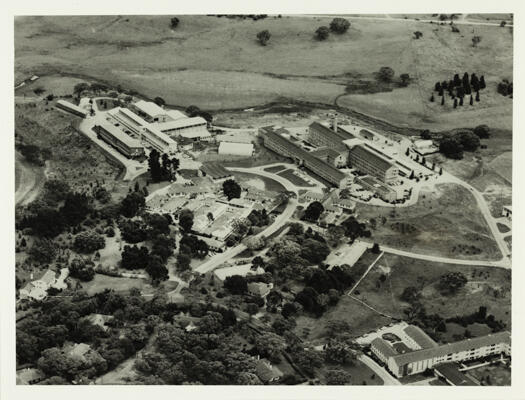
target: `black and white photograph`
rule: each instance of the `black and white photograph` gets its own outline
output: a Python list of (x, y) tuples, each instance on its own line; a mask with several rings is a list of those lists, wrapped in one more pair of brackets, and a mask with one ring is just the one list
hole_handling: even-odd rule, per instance
[(6, 34), (13, 58), (8, 64), (7, 107), (6, 169), (11, 169), (5, 228), (12, 241), (4, 246), (6, 305), (12, 316), (1, 323), (11, 331), (3, 357), (14, 352), (7, 374), (17, 379), (12, 390), (26, 390), (23, 399), (37, 396), (39, 385), (75, 387), (93, 398), (93, 385), (106, 387), (104, 398), (128, 385), (142, 389), (162, 386), (166, 395), (185, 385), (184, 399), (198, 386), (237, 386), (250, 399), (248, 386), (293, 388), (321, 399), (321, 388), (341, 390), (334, 398), (372, 387), (394, 399), (414, 385), (423, 393), (468, 393), (477, 400), (494, 388), (497, 397), (523, 384), (514, 370), (513, 344), (521, 339), (517, 331), (520, 280), (514, 279), (513, 244), (523, 240), (513, 238), (513, 171), (521, 159), (513, 146), (518, 110), (514, 105), (515, 50), (524, 45), (514, 34), (521, 20), (507, 2), (494, 12), (456, 10), (445, 2), (432, 4), (436, 12), (416, 13), (385, 6), (381, 12), (352, 12), (351, 3), (332, 11), (274, 12), (217, 12), (211, 3), (191, 14), (173, 3), (162, 12), (134, 12), (130, 5), (117, 12), (14, 12), (8, 16), (14, 32)]

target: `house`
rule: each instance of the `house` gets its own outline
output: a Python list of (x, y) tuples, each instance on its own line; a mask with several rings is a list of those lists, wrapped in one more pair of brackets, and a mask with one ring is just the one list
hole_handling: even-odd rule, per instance
[(71, 345), (64, 347), (64, 352), (69, 356), (84, 361), (86, 360), (86, 355), (91, 349), (90, 345), (89, 345), (85, 343), (80, 343)]
[(43, 300), (47, 295), (47, 291), (56, 281), (56, 275), (55, 271), (48, 269), (40, 279), (31, 282), (27, 284), (24, 288), (20, 289), (19, 293), (20, 299), (25, 299), (29, 298), (35, 300)]
[(258, 359), (256, 362), (256, 374), (261, 381), (266, 384), (278, 381), (283, 375), (282, 371), (278, 367), (274, 366), (266, 359)]
[(215, 252), (221, 252), (225, 251), (227, 246), (226, 245), (224, 241), (220, 241), (215, 239), (206, 237), (207, 236), (199, 236), (199, 239), (203, 240), (208, 246), (209, 249)]
[(114, 318), (114, 317), (110, 315), (101, 314), (93, 313), (95, 314), (91, 314), (88, 316), (84, 318), (93, 324), (93, 325), (97, 325), (105, 331), (106, 331), (110, 328), (105, 324), (110, 321)]
[(248, 263), (249, 264), (236, 265), (218, 269), (214, 270), (214, 274), (217, 279), (222, 282), (228, 277), (235, 275), (239, 275), (245, 277), (249, 275), (259, 275), (265, 272), (261, 267), (257, 267), (256, 270), (252, 269), (252, 264)]
[(417, 153), (422, 156), (435, 153), (439, 151), (439, 147), (435, 146), (432, 140), (416, 140), (413, 144), (412, 149)]
[(248, 291), (250, 294), (262, 297), (266, 297), (268, 294), (273, 288), (273, 283), (256, 282), (252, 282), (248, 284)]
[(250, 156), (254, 155), (254, 145), (251, 143), (243, 143), (225, 142), (221, 142), (218, 149), (218, 154), (225, 155)]

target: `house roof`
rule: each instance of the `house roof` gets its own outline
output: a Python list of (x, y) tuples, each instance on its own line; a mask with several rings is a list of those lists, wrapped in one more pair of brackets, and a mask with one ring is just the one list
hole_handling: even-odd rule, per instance
[(325, 194), (315, 192), (311, 191), (308, 191), (302, 196), (306, 198), (307, 197), (321, 201), (325, 198)]
[(335, 143), (338, 142), (343, 142), (341, 141), (355, 138), (355, 136), (345, 130), (338, 129), (335, 131), (324, 125), (318, 122), (313, 122), (309, 127), (309, 128), (318, 130), (322, 132), (328, 138)]
[(149, 102), (142, 100), (141, 100), (134, 104), (135, 108), (136, 107), (141, 111), (150, 117), (153, 118), (159, 115), (166, 115), (166, 111), (155, 103), (153, 102)]
[(116, 108), (108, 111), (108, 115), (109, 114), (115, 117), (119, 114), (123, 114), (125, 116), (134, 123), (137, 127), (141, 127), (148, 126), (148, 122), (147, 122), (142, 118), (130, 110), (124, 107), (118, 107)]
[(474, 348), (478, 348), (495, 344), (506, 343), (510, 344), (510, 332), (506, 331), (495, 333), (480, 337), (468, 339), (431, 348), (423, 349), (399, 355), (393, 357), (393, 359), (398, 366), (400, 366), (414, 362), (420, 361), (437, 357), (445, 356), (448, 354), (455, 353), (463, 351), (467, 351)]
[(173, 145), (177, 143), (169, 136), (156, 127), (151, 125), (149, 125), (145, 127), (144, 134), (149, 136), (154, 140), (159, 140), (163, 142), (167, 145)]
[(63, 107), (68, 108), (75, 111), (80, 112), (87, 115), (87, 111), (79, 106), (67, 101), (61, 99), (57, 101), (57, 104), (61, 105)]
[(184, 113), (178, 110), (165, 110), (166, 114), (171, 118), (174, 120), (182, 119), (187, 117)]
[(38, 380), (45, 378), (45, 374), (41, 371), (39, 369), (33, 368), (25, 368), (16, 372), (16, 383), (19, 384), (26, 385), (33, 381)]
[(409, 325), (404, 328), (404, 332), (410, 337), (423, 349), (427, 348), (438, 347), (438, 344), (431, 338), (419, 327), (414, 325)]
[(346, 153), (349, 150), (343, 145), (337, 150), (333, 148), (326, 147), (317, 149), (310, 152), (310, 154), (311, 154), (319, 158), (329, 157), (334, 159), (339, 156)]
[(217, 277), (221, 280), (224, 281), (227, 277), (235, 275), (246, 276), (251, 274), (256, 275), (262, 274), (266, 271), (259, 266), (255, 271), (251, 269), (252, 264), (248, 263), (249, 264), (236, 265), (228, 267), (217, 269), (214, 272)]
[(44, 282), (49, 285), (56, 280), (56, 272), (52, 270), (48, 269), (44, 274), (39, 280)]
[(369, 148), (367, 148), (363, 145), (358, 145), (349, 150), (350, 157), (356, 156), (357, 157), (363, 158), (371, 162), (378, 168), (384, 171), (386, 171), (394, 166), (392, 163), (373, 151)]
[(435, 367), (436, 372), (443, 377), (449, 381), (452, 385), (457, 386), (478, 386), (474, 381), (459, 370), (459, 365), (456, 363), (445, 363)]
[(205, 119), (201, 117), (195, 117), (191, 118), (182, 118), (171, 121), (164, 122), (152, 124), (162, 131), (164, 132), (178, 129), (182, 129), (201, 125), (206, 126), (207, 123)]
[(392, 346), (385, 340), (379, 337), (378, 337), (371, 342), (371, 346), (375, 347), (382, 354), (387, 358), (392, 357), (398, 355), (398, 354)]
[(248, 289), (250, 293), (255, 294), (260, 296), (264, 296), (269, 293), (272, 288), (273, 288), (273, 284), (271, 283), (268, 284), (263, 282), (252, 282), (248, 284)]
[(69, 350), (68, 354), (71, 356), (79, 357), (83, 357), (91, 348), (89, 344), (84, 343), (74, 344), (73, 347)]
[(265, 359), (261, 359), (256, 361), (256, 375), (264, 382), (268, 382), (275, 378), (279, 378), (283, 376), (283, 374), (279, 368), (271, 365), (269, 361)]

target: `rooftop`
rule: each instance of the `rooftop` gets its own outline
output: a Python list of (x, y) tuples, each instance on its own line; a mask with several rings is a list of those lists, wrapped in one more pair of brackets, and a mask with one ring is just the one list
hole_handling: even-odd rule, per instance
[(141, 100), (134, 104), (135, 108), (136, 107), (141, 111), (150, 117), (153, 118), (159, 115), (166, 115), (166, 111), (155, 103), (153, 102), (149, 102), (142, 100)]
[(404, 332), (416, 342), (422, 349), (429, 348), (438, 347), (438, 344), (431, 338), (419, 327), (414, 325), (410, 325), (404, 328)]
[(143, 147), (137, 139), (131, 137), (119, 128), (110, 123), (104, 121), (97, 125), (100, 126), (106, 131), (118, 140), (123, 143), (130, 148)]
[(58, 104), (71, 109), (74, 110), (78, 111), (82, 113), (87, 114), (87, 111), (79, 106), (67, 101), (61, 99), (57, 101), (57, 105)]
[(268, 360), (264, 359), (261, 359), (256, 361), (256, 375), (264, 382), (268, 382), (274, 379), (279, 378), (283, 376), (283, 374), (280, 369), (275, 366), (272, 366)]
[(108, 115), (115, 116), (119, 114), (123, 114), (124, 115), (129, 119), (138, 127), (148, 126), (150, 124), (143, 119), (139, 116), (128, 109), (123, 107), (118, 107), (116, 108), (108, 111)]
[(185, 114), (178, 110), (165, 110), (166, 114), (171, 118), (174, 120), (182, 119), (187, 117)]
[(423, 349), (404, 354), (398, 355), (392, 358), (398, 366), (400, 366), (414, 362), (432, 358), (445, 356), (448, 354), (460, 352), (491, 345), (491, 344), (508, 343), (510, 344), (510, 332), (506, 331), (495, 333), (480, 337), (468, 339), (431, 348)]
[(321, 131), (321, 132), (335, 141), (336, 140), (341, 141), (355, 138), (355, 136), (343, 129), (338, 129), (335, 131), (324, 125), (318, 122), (314, 122), (308, 127)]
[(217, 269), (214, 272), (217, 277), (221, 280), (224, 281), (227, 277), (235, 275), (246, 276), (251, 274), (256, 275), (262, 274), (266, 271), (260, 267), (255, 270), (251, 270), (252, 264), (248, 263), (249, 264), (236, 265), (228, 267)]
[(381, 338), (376, 338), (371, 342), (371, 346), (372, 346), (378, 349), (378, 351), (382, 354), (387, 358), (398, 355), (398, 354), (392, 346), (385, 340)]
[(457, 386), (478, 386), (475, 382), (459, 370), (459, 365), (456, 363), (446, 363), (435, 367), (435, 371), (449, 381), (452, 385)]
[(219, 149), (218, 148), (219, 153), (222, 151), (232, 151), (246, 153), (250, 154), (253, 152), (254, 146), (252, 143), (244, 143), (226, 142), (222, 141), (224, 142), (220, 142)]
[(165, 122), (152, 124), (162, 131), (164, 132), (178, 129), (182, 129), (201, 125), (206, 126), (207, 123), (205, 119), (201, 117), (195, 117), (191, 118), (182, 118), (172, 121)]

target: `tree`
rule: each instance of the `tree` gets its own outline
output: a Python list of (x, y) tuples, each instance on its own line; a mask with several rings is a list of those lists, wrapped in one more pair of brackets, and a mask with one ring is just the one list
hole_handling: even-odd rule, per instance
[(477, 46), (481, 41), (481, 36), (473, 36), (472, 39), (472, 43), (473, 47), (477, 47)]
[(157, 150), (153, 149), (150, 152), (148, 159), (149, 170), (151, 178), (153, 182), (157, 182), (161, 181), (162, 177), (162, 170), (160, 162), (160, 154)]
[(194, 217), (194, 215), (192, 211), (188, 209), (184, 209), (180, 211), (179, 216), (179, 225), (184, 232), (190, 232), (193, 225)]
[(465, 151), (474, 151), (478, 149), (480, 145), (480, 140), (478, 136), (469, 130), (461, 130), (454, 135), (454, 137), (462, 146)]
[(143, 194), (139, 192), (130, 193), (122, 200), (120, 210), (121, 214), (126, 217), (131, 218), (138, 214), (138, 212), (142, 210), (145, 206), (145, 198)]
[(440, 82), (438, 82), (440, 81), (436, 82), (434, 89), (434, 91), (437, 91), (438, 92), (442, 90), (442, 87)]
[(445, 103), (445, 98), (443, 95), (441, 98), (441, 105), (444, 105)]
[(324, 208), (322, 204), (318, 201), (313, 201), (315, 202), (310, 203), (304, 213), (303, 219), (313, 222), (317, 221), (324, 210)]
[(439, 149), (442, 154), (449, 158), (456, 159), (463, 159), (463, 147), (461, 143), (454, 137), (448, 137), (443, 139), (440, 143)]
[(170, 20), (170, 25), (171, 29), (175, 29), (179, 24), (180, 22), (179, 18), (175, 17), (172, 17)]
[(325, 350), (325, 357), (327, 362), (335, 364), (339, 364), (343, 365), (348, 363), (352, 363), (356, 356), (352, 348), (351, 349), (350, 341), (345, 337), (341, 337), (336, 339), (331, 339), (328, 343)]
[(374, 243), (372, 247), (371, 252), (375, 254), (379, 254), (381, 252), (380, 247), (378, 243)]
[(393, 69), (390, 67), (381, 67), (378, 73), (378, 78), (382, 81), (387, 82), (391, 82), (393, 78), (395, 73)]
[(224, 281), (224, 287), (228, 290), (233, 294), (241, 295), (242, 294), (246, 293), (248, 289), (247, 286), (247, 282), (245, 278), (243, 276), (239, 275), (228, 276)]
[(241, 188), (239, 184), (234, 180), (233, 179), (229, 179), (223, 182), (223, 191), (225, 196), (227, 197), (228, 201), (234, 198), (240, 198), (241, 192)]
[(330, 250), (326, 244), (327, 243), (320, 242), (314, 239), (309, 238), (303, 241), (301, 245), (301, 257), (313, 264), (317, 264), (323, 261), (327, 257), (330, 252)]
[(463, 101), (464, 97), (460, 97), (459, 106), (463, 106), (463, 105), (464, 99)]
[[(400, 75), (400, 76), (402, 83), (403, 86), (408, 86), (409, 80), (410, 82), (410, 77), (408, 73), (404, 73)], [(433, 95), (432, 96), (433, 98)]]
[(479, 125), (475, 127), (473, 132), (480, 138), (489, 138), (490, 136), (490, 130), (488, 126), (486, 125)]
[(166, 103), (164, 99), (160, 97), (155, 97), (154, 102), (156, 104), (161, 107), (165, 105)]
[(482, 89), (486, 88), (486, 85), (484, 75), (483, 75), (480, 77), (479, 84), (480, 89)]
[(470, 97), (469, 103), (472, 107), (473, 103), (473, 99), (474, 101), (472, 94)]
[(126, 245), (123, 249), (121, 256), (122, 258), (121, 263), (121, 267), (127, 269), (132, 269), (130, 270), (146, 268), (148, 264), (149, 258), (149, 251), (146, 247), (130, 246)]
[(414, 33), (413, 31), (414, 39), (421, 39), (419, 38), (423, 37), (423, 33), (419, 31), (415, 31)]
[(253, 250), (259, 250), (263, 248), (265, 246), (266, 242), (264, 238), (265, 237), (257, 236), (252, 236), (244, 240), (244, 243), (248, 249)]
[(85, 282), (90, 281), (94, 278), (95, 273), (94, 268), (94, 264), (92, 261), (81, 258), (77, 257), (72, 260), (69, 266), (70, 277), (71, 276)]
[(335, 33), (340, 34), (346, 33), (350, 26), (351, 25), (349, 21), (343, 18), (335, 18), (331, 21), (330, 26), (330, 30)]
[(457, 108), (458, 102), (457, 103), (457, 98), (455, 98), (453, 103), (453, 107), (456, 108)]
[(180, 251), (179, 252), (176, 259), (176, 264), (177, 270), (182, 272), (185, 271), (189, 270), (191, 262), (191, 257), (187, 254)]
[(434, 94), (432, 94), (430, 98), (430, 102), (434, 102), (435, 101)]
[(74, 248), (77, 252), (87, 254), (103, 248), (105, 247), (105, 238), (101, 235), (94, 231), (90, 230), (79, 233), (75, 238), (74, 243)]
[(255, 346), (259, 354), (267, 357), (271, 362), (276, 363), (280, 362), (281, 358), (280, 355), (282, 351), (286, 348), (286, 344), (285, 340), (281, 337), (273, 333), (266, 332), (261, 335), (257, 336), (255, 340)]
[(149, 274), (153, 281), (160, 281), (167, 280), (169, 276), (168, 271), (165, 265), (165, 261), (161, 257), (157, 255), (152, 255), (149, 259), (146, 266), (145, 271)]
[(321, 352), (314, 350), (307, 349), (307, 350), (302, 349), (293, 353), (293, 358), (294, 362), (298, 365), (301, 370), (305, 372), (308, 376), (313, 377), (315, 372), (315, 368), (319, 368), (323, 366), (323, 357)]
[(86, 82), (82, 82), (75, 85), (73, 90), (73, 94), (77, 95), (79, 98), (82, 93), (90, 88), (89, 84), (85, 83)]
[(438, 284), (438, 288), (442, 294), (447, 295), (451, 295), (456, 293), (463, 287), (464, 287), (468, 280), (465, 275), (460, 272), (450, 272), (441, 276)]
[(476, 92), (476, 96), (475, 98), (476, 102), (479, 102), (480, 100), (480, 96), (479, 91)]
[(411, 304), (419, 300), (419, 299), (421, 295), (420, 290), (415, 287), (411, 286), (407, 286), (403, 291), (400, 297), (401, 299), (402, 300)]
[(329, 36), (330, 31), (328, 27), (324, 26), (320, 26), (315, 32), (315, 36), (317, 40), (322, 41), (326, 40)]
[(266, 46), (268, 41), (270, 40), (271, 35), (269, 31), (267, 30), (262, 30), (264, 31), (260, 31), (256, 36), (258, 40), (261, 45)]
[(33, 244), (29, 251), (29, 255), (31, 259), (37, 263), (42, 264), (47, 264), (52, 262), (55, 258), (57, 254), (57, 246), (52, 240), (46, 239), (36, 239)]
[(326, 372), (325, 376), (326, 384), (329, 385), (345, 385), (350, 384), (351, 380), (351, 375), (347, 372), (343, 370), (339, 369), (331, 369)]

